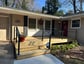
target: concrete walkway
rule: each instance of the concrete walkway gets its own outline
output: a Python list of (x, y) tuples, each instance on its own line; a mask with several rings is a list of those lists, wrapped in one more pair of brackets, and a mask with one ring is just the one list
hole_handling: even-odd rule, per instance
[(7, 42), (0, 42), (0, 64), (13, 64), (14, 63), (13, 54), (13, 50), (12, 45)]
[(58, 59), (54, 56), (50, 54), (45, 54), (47, 55), (42, 55), (30, 58), (27, 59), (17, 60), (14, 61), (14, 64), (65, 64), (63, 62)]

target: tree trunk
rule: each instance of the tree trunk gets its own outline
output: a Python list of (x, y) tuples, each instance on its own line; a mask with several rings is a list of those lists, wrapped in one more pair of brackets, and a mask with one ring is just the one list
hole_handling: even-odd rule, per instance
[(73, 2), (74, 13), (76, 13), (76, 0), (72, 0)]
[(80, 0), (80, 13), (82, 10), (82, 0)]

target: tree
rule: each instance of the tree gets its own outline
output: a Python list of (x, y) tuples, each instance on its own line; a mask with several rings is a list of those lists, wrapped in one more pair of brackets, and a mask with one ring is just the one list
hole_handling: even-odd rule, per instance
[(54, 15), (59, 16), (63, 16), (64, 14), (63, 10), (61, 10), (57, 11)]
[[(30, 5), (32, 5), (33, 7), (34, 0), (0, 0), (0, 6), (3, 6), (15, 8), (27, 10), (29, 10)], [(28, 6), (28, 4), (29, 4), (29, 5)]]
[(68, 10), (68, 11), (65, 15), (65, 16), (72, 15), (74, 14), (73, 10)]
[(82, 9), (84, 0), (68, 0), (71, 4), (73, 7), (74, 14), (75, 13), (80, 12), (84, 10)]
[(72, 0), (73, 5), (74, 13), (76, 13), (76, 0)]
[(42, 11), (43, 13), (46, 9), (47, 13), (47, 14), (51, 14), (51, 15), (55, 14), (60, 6), (59, 1), (60, 0), (46, 0), (46, 4), (45, 5), (42, 9)]

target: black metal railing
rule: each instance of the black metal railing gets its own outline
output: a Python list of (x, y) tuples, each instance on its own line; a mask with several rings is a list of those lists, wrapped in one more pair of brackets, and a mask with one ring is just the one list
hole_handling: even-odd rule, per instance
[[(52, 37), (54, 37), (58, 38), (56, 37), (61, 38), (66, 38), (70, 39), (68, 38), (77, 39), (77, 30), (69, 30), (67, 31), (67, 35), (62, 34), (65, 32), (62, 30), (58, 30), (60, 31), (54, 31), (58, 34), (56, 35), (52, 35), (52, 31), (49, 32), (49, 37), (48, 35), (49, 41), (49, 49), (51, 49), (51, 47), (52, 43), (51, 45), (52, 41), (51, 43)], [(41, 35), (43, 35), (42, 37), (44, 40), (44, 33)], [(56, 45), (58, 45), (57, 42)], [(60, 42), (59, 44), (61, 44)], [(43, 31), (44, 31), (44, 30), (43, 29)], [(69, 35), (68, 36), (68, 34), (69, 34)], [(65, 43), (66, 45), (66, 42)]]
[(20, 33), (17, 26), (15, 27), (14, 28), (14, 38), (16, 41), (17, 44), (18, 42), (18, 50), (17, 54), (20, 55)]

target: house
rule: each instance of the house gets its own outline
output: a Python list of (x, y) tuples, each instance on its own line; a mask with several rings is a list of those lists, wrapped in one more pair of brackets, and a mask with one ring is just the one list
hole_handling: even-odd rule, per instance
[[(79, 40), (77, 41), (81, 44), (84, 44), (84, 33), (83, 35), (84, 28), (84, 24), (83, 19), (84, 21), (83, 17), (84, 19), (84, 13), (82, 14), (77, 14), (69, 16), (61, 17), (49, 15), (38, 13), (31, 12), (27, 11), (14, 9), (2, 7), (0, 7), (0, 35), (3, 35), (1, 36), (0, 37), (0, 41), (10, 41), (10, 42), (14, 40), (14, 39), (18, 39), (16, 37), (17, 33), (15, 32), (18, 31), (20, 35), (24, 35), (26, 38), (29, 37), (42, 37), (42, 41), (44, 37), (45, 40), (45, 37), (49, 37), (51, 35), (54, 37), (58, 38), (59, 37), (64, 38), (62, 37), (69, 39), (69, 38)], [(65, 42), (67, 41), (66, 39), (62, 40), (64, 39), (56, 39), (58, 40), (53, 39), (55, 40), (54, 43), (55, 41), (60, 42)], [(48, 42), (47, 40), (46, 43)]]

